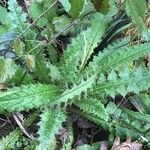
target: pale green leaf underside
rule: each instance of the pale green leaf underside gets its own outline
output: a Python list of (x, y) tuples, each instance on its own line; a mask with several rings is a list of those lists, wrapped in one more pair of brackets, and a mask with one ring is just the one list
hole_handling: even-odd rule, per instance
[(1, 57), (0, 60), (0, 83), (3, 83), (7, 80), (12, 78), (15, 74), (17, 68), (16, 67), (15, 63), (10, 59), (6, 59)]
[(66, 12), (69, 12), (70, 8), (71, 10), (71, 5), (69, 1), (70, 0), (60, 0), (60, 2), (63, 6)]
[(3, 24), (5, 24), (5, 23), (7, 19), (7, 12), (6, 8), (5, 8), (1, 6), (0, 7), (0, 14), (1, 14), (0, 18), (0, 22)]
[(143, 18), (144, 17), (147, 10), (146, 1), (142, 0), (126, 0), (126, 10), (128, 15), (135, 19), (137, 19), (139, 17)]
[(20, 33), (27, 27), (25, 23), (26, 21), (26, 15), (22, 10), (22, 8), (18, 5), (16, 0), (9, 0), (8, 3), (8, 5), (9, 13), (8, 13), (10, 21), (11, 21), (11, 29), (18, 29), (16, 30)]

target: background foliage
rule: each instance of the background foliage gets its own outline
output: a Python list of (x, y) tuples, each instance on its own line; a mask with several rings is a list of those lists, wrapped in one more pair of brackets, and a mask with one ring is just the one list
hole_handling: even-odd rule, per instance
[[(107, 132), (106, 139), (110, 141), (110, 147), (115, 136), (118, 136), (124, 139), (128, 136), (143, 143), (145, 147), (148, 147), (150, 139), (150, 119), (149, 98), (150, 76), (149, 64), (150, 42), (150, 34), (145, 22), (148, 11), (146, 0), (125, 0), (119, 4), (116, 0), (50, 0), (37, 0), (29, 2), (25, 1), (8, 0), (6, 6), (2, 1), (0, 8), (0, 87), (0, 109), (1, 115), (15, 120), (16, 124), (7, 136), (3, 135), (0, 141), (0, 150), (25, 148), (26, 150), (31, 149), (47, 150), (58, 149), (66, 150), (87, 148), (96, 150), (100, 148), (100, 143), (91, 142), (91, 146), (86, 144), (81, 147), (73, 146), (75, 142), (74, 124), (70, 117), (72, 113), (83, 117)], [(62, 140), (57, 138), (63, 129), (67, 129), (67, 136)], [(37, 131), (31, 134), (26, 130), (34, 127)], [(131, 28), (135, 34), (130, 36), (126, 34)]]

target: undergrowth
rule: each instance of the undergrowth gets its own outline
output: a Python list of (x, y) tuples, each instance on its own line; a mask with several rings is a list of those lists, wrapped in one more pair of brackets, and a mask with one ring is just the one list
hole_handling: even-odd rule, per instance
[[(129, 136), (148, 145), (150, 141), (150, 121), (149, 96), (150, 76), (149, 63), (142, 59), (150, 53), (150, 42), (149, 44), (150, 35), (148, 30), (144, 23), (147, 10), (146, 2), (143, 0), (125, 0), (120, 7), (115, 0), (103, 1), (103, 3), (94, 1), (84, 0), (61, 0), (57, 1), (51, 0), (42, 0), (21, 4), (15, 0), (8, 0), (7, 5), (1, 4), (0, 9), (0, 67), (0, 82), (2, 87), (0, 93), (0, 110), (2, 115), (17, 117), (22, 113), (27, 112), (29, 118), (25, 118), (20, 121), (15, 119), (19, 127), (17, 127), (5, 137), (0, 140), (0, 149), (18, 149), (22, 146), (26, 149), (32, 149), (47, 150), (60, 149), (71, 150), (74, 141), (73, 130), (70, 120), (70, 114), (75, 113), (85, 118), (95, 124), (107, 130), (109, 136), (109, 140), (113, 141), (114, 137), (119, 136), (123, 139)], [(35, 137), (27, 133), (26, 128), (33, 124), (34, 120), (39, 120), (37, 136)], [(67, 128), (68, 138), (59, 145), (56, 136), (64, 126)], [(122, 33), (132, 26), (138, 30), (138, 34), (130, 37), (125, 37)], [(120, 12), (124, 12), (125, 18), (130, 21), (125, 25), (124, 24), (117, 30), (112, 30), (118, 23), (123, 21), (124, 17), (118, 17)], [(130, 103), (130, 107), (123, 107), (124, 102)], [(137, 38), (141, 38), (142, 42), (136, 43)], [(24, 139), (24, 144), (17, 144)], [(108, 36), (110, 31), (114, 33)], [(103, 42), (106, 36), (107, 42)], [(64, 44), (60, 39), (65, 40)], [(109, 41), (109, 38), (114, 40)]]

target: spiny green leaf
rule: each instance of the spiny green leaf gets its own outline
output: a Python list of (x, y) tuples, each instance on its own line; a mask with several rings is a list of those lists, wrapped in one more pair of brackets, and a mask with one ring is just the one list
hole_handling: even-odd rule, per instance
[(95, 90), (98, 90), (100, 92), (104, 92), (109, 95), (113, 97), (115, 97), (116, 94), (122, 94), (120, 95), (124, 96), (129, 92), (133, 92), (137, 94), (139, 94), (140, 91), (143, 91), (148, 89), (150, 85), (150, 79), (149, 81), (150, 76), (150, 72), (149, 69), (144, 68), (140, 67), (132, 70), (130, 70), (127, 68), (126, 68), (119, 72), (120, 73), (115, 75), (119, 76), (114, 80), (110, 80), (109, 78), (105, 80), (106, 79), (102, 80), (101, 79), (100, 77), (99, 85), (96, 86)]
[[(10, 134), (0, 140), (0, 150), (9, 150), (11, 147), (11, 149), (15, 149), (16, 147), (16, 145), (15, 145), (19, 139), (19, 138), (22, 134), (22, 131), (19, 127), (17, 128), (11, 132), (9, 133)], [(29, 127), (31, 124), (35, 119), (38, 115), (37, 111), (36, 111), (31, 114), (30, 115), (27, 119), (24, 120), (24, 127)]]
[(25, 71), (20, 67), (18, 67), (16, 71), (14, 76), (9, 80), (6, 81), (7, 84), (11, 84), (16, 86), (20, 86), (20, 84), (24, 84), (23, 85), (32, 83), (33, 85), (34, 82), (31, 75), (27, 73), (25, 75)]
[(140, 113), (145, 113), (150, 114), (150, 108), (149, 110), (150, 106), (150, 98), (149, 94), (145, 93), (141, 93), (140, 95), (137, 95), (130, 97), (131, 104), (132, 103)]
[(71, 150), (72, 149), (72, 145), (74, 141), (74, 134), (73, 130), (74, 132), (73, 128), (73, 124), (70, 118), (69, 120), (68, 118), (67, 123), (67, 134), (68, 132), (67, 137), (63, 142), (63, 146), (62, 150)]
[[(142, 121), (140, 119), (139, 121), (137, 116), (138, 116), (141, 114), (137, 112), (136, 111), (135, 116), (130, 115), (130, 110), (128, 113), (128, 109), (126, 110), (118, 108), (119, 107), (114, 104), (116, 103), (110, 102), (107, 106), (106, 108), (108, 113), (111, 115), (113, 126), (115, 126), (114, 130), (113, 128), (114, 133), (111, 134), (116, 134), (116, 136), (121, 135), (124, 137), (127, 136), (131, 136), (131, 134), (133, 138), (136, 137), (136, 138), (139, 137), (139, 133), (141, 135), (146, 132), (150, 129), (150, 125), (146, 122), (149, 120), (147, 120), (148, 118)], [(112, 130), (110, 127), (111, 130), (109, 131), (112, 132)]]
[(138, 112), (131, 111), (127, 109), (124, 109), (125, 112), (129, 114), (128, 115), (133, 117), (137, 119), (145, 122), (150, 123), (150, 118), (149, 120), (150, 116), (149, 114), (142, 114)]
[[(62, 66), (60, 67), (64, 80), (68, 82), (68, 81), (73, 80), (76, 78), (76, 74), (85, 67), (85, 65), (87, 62), (94, 49), (97, 45), (97, 44), (101, 42), (102, 38), (108, 23), (108, 18), (105, 16), (99, 13), (96, 13), (91, 20), (92, 21), (92, 25), (87, 30), (83, 31), (75, 38), (72, 41), (67, 47), (67, 49), (62, 58), (61, 61)], [(79, 69), (76, 68), (78, 67)]]
[(1, 140), (0, 141), (0, 150), (5, 150), (9, 148), (15, 149), (13, 148), (15, 148), (15, 144), (18, 140), (20, 136), (20, 132), (22, 132), (18, 129), (15, 129), (15, 130), (9, 133), (9, 135), (8, 135)]
[(57, 55), (57, 50), (55, 46), (54, 45), (50, 43), (50, 44), (47, 45), (47, 50), (49, 55), (50, 61), (53, 65), (57, 64), (57, 57), (58, 53)]
[(8, 2), (9, 16), (11, 23), (11, 29), (17, 29), (17, 30), (20, 34), (27, 26), (27, 24), (25, 24), (26, 20), (26, 15), (22, 10), (22, 9), (18, 4), (16, 0), (9, 0)]
[(150, 127), (149, 120), (149, 115), (146, 114), (146, 118), (144, 119), (145, 114), (142, 114), (138, 112), (134, 112), (127, 109), (122, 109), (118, 108), (113, 102), (114, 108), (110, 108), (113, 109), (116, 107), (116, 108), (114, 113), (111, 113), (111, 117), (114, 119), (112, 119), (114, 126), (115, 124), (115, 130), (117, 135), (127, 136), (131, 136), (131, 134), (134, 139), (134, 137), (139, 138), (137, 137), (142, 136), (147, 137), (145, 136), (147, 132), (149, 132)]
[(33, 19), (37, 19), (43, 12), (43, 7), (41, 6), (44, 6), (36, 2), (32, 2), (30, 6), (29, 5), (29, 10), (30, 14)]
[(98, 117), (99, 118), (104, 119), (102, 120), (108, 121), (108, 115), (106, 110), (104, 106), (101, 102), (102, 101), (92, 98), (94, 99), (90, 98), (92, 99), (86, 99), (76, 102), (75, 105), (76, 105), (82, 109), (83, 111)]
[(140, 44), (132, 46), (130, 46), (126, 44), (126, 40), (122, 40), (124, 41), (118, 41), (117, 43), (113, 43), (113, 44), (108, 46), (108, 47), (104, 49), (104, 51), (99, 53), (99, 55), (94, 57), (93, 62), (90, 63), (90, 68), (87, 68), (87, 70), (90, 69), (95, 71), (93, 72), (103, 73), (110, 72), (111, 69), (115, 70), (119, 70), (121, 67), (126, 66), (127, 66), (135, 60), (141, 57), (150, 52), (150, 44), (148, 43)]
[(83, 45), (82, 52), (84, 54), (81, 54), (81, 64), (80, 68), (82, 69), (86, 66), (85, 65), (93, 52), (94, 48), (97, 47), (98, 44), (102, 41), (102, 37), (105, 32), (105, 31), (107, 27), (107, 25), (109, 21), (107, 21), (111, 18), (106, 18), (109, 16), (105, 16), (101, 14), (95, 14), (93, 19), (90, 21), (92, 21), (92, 25), (90, 29), (89, 27), (86, 31), (81, 32), (82, 37), (83, 41)]
[(88, 89), (92, 89), (93, 85), (95, 82), (95, 77), (94, 75), (91, 77), (89, 77), (85, 80), (83, 80), (78, 84), (73, 85), (73, 87), (69, 89), (67, 89), (63, 92), (61, 96), (56, 99), (52, 104), (58, 104), (62, 102), (65, 103), (71, 103), (74, 98), (78, 97), (79, 99), (81, 98), (81, 94), (84, 93), (86, 97), (86, 94)]
[(0, 25), (0, 36), (7, 32), (8, 31), (8, 27), (4, 25)]
[(26, 150), (37, 150), (37, 141), (33, 140), (30, 140), (30, 146), (29, 144), (23, 149)]
[[(133, 131), (135, 130), (129, 129), (127, 127), (123, 127), (119, 125), (116, 125), (115, 128), (115, 136), (121, 137), (124, 138), (131, 136), (132, 136), (132, 139), (136, 138), (135, 139), (139, 138), (138, 132)], [(113, 132), (112, 134), (114, 134)]]
[(100, 125), (105, 128), (110, 128), (111, 126), (111, 124), (109, 122), (105, 121), (102, 119), (98, 117), (93, 114), (86, 112), (78, 110), (76, 111), (72, 111), (71, 109), (71, 112), (73, 112), (79, 115), (82, 115), (83, 116), (87, 119), (93, 122), (98, 125)]
[(53, 142), (54, 142), (55, 138), (55, 134), (57, 134), (61, 128), (61, 124), (65, 121), (66, 117), (64, 112), (63, 111), (58, 109), (54, 109), (50, 108), (50, 109), (44, 111), (41, 115), (41, 120), (38, 125), (40, 126), (39, 133), (39, 142), (40, 140), (39, 150), (43, 149), (45, 150), (49, 150), (53, 148), (51, 147)]
[(25, 43), (19, 39), (18, 40), (14, 40), (12, 44), (11, 43), (12, 48), (16, 49), (15, 50), (15, 52), (17, 56), (21, 56), (24, 55), (25, 47)]
[(23, 85), (19, 87), (12, 88), (5, 92), (0, 92), (0, 110), (5, 109), (9, 111), (19, 111), (28, 109), (32, 108), (36, 108), (40, 106), (47, 105), (47, 104), (52, 102), (56, 97), (59, 93), (58, 89), (53, 85), (49, 85), (35, 84), (34, 85), (30, 84), (28, 85)]

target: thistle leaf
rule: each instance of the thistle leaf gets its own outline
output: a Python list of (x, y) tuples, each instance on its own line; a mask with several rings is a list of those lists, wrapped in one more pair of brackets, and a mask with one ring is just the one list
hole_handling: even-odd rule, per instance
[(11, 23), (11, 29), (17, 29), (17, 30), (20, 34), (27, 26), (27, 24), (25, 24), (26, 20), (26, 15), (22, 10), (22, 9), (18, 4), (16, 0), (9, 0), (8, 3), (9, 15), (8, 13)]
[(27, 67), (29, 70), (30, 71), (32, 72), (35, 68), (35, 59), (34, 55), (27, 54), (26, 56), (25, 54), (25, 59)]
[(140, 67), (139, 67), (132, 70), (128, 70), (130, 69), (126, 68), (119, 72), (120, 73), (115, 75), (118, 76), (115, 80), (110, 80), (109, 78), (104, 81), (105, 80), (100, 80), (99, 83), (100, 84), (96, 86), (95, 90), (98, 90), (100, 92), (105, 92), (107, 96), (108, 95), (111, 95), (109, 96), (115, 97), (116, 94), (121, 94), (119, 95), (125, 96), (127, 93), (132, 92), (137, 94), (141, 91), (147, 90), (150, 86), (150, 82), (149, 77), (150, 79), (150, 73), (149, 69), (144, 68)]
[(45, 150), (49, 150), (53, 148), (51, 147), (53, 142), (54, 142), (55, 138), (55, 134), (57, 134), (61, 128), (61, 124), (65, 121), (66, 117), (64, 112), (62, 110), (54, 109), (48, 109), (50, 110), (45, 110), (41, 115), (41, 120), (38, 125), (40, 126), (39, 133), (39, 139), (40, 143), (38, 149), (39, 147), (39, 150), (43, 149)]
[(105, 16), (101, 14), (97, 14), (93, 16), (95, 17), (91, 20), (93, 22), (91, 28), (87, 29), (87, 30), (82, 32), (81, 35), (82, 33), (83, 44), (84, 42), (82, 52), (84, 54), (81, 54), (81, 65), (80, 67), (81, 69), (85, 67), (85, 65), (93, 52), (94, 48), (97, 47), (98, 44), (102, 41), (102, 37), (105, 32), (105, 31), (107, 27), (108, 22), (110, 22), (107, 20), (111, 18), (106, 18), (109, 16)]
[(28, 85), (22, 85), (21, 87), (17, 87), (7, 90), (9, 91), (4, 92), (0, 92), (0, 110), (5, 109), (9, 111), (19, 111), (34, 108), (36, 108), (40, 106), (47, 105), (47, 104), (52, 102), (56, 97), (59, 93), (58, 89), (53, 85), (33, 84), (35, 85), (30, 84)]
[[(61, 32), (63, 29), (71, 23), (71, 18), (69, 18), (66, 16), (64, 15), (60, 15), (62, 16), (56, 17), (54, 18), (53, 21), (54, 28), (57, 33)], [(74, 27), (70, 28), (70, 30), (65, 30), (67, 31), (63, 32), (63, 35), (66, 36), (70, 31), (71, 33), (71, 31), (73, 28)]]
[(104, 51), (99, 53), (99, 55), (94, 57), (93, 62), (90, 63), (89, 68), (86, 69), (88, 70), (92, 70), (95, 72), (100, 73), (104, 73), (109, 72), (113, 69), (114, 70), (119, 70), (121, 67), (128, 66), (129, 63), (133, 63), (132, 62), (140, 57), (144, 56), (144, 55), (149, 53), (150, 51), (149, 46), (150, 48), (150, 44), (148, 43), (135, 45), (130, 47), (126, 44), (126, 40), (122, 40), (124, 41), (117, 41), (117, 42), (110, 45), (106, 48), (105, 47)]
[(89, 114), (93, 114), (93, 115), (98, 117), (99, 118), (104, 119), (102, 120), (108, 121), (108, 115), (106, 110), (104, 106), (100, 101), (101, 100), (93, 99), (86, 99), (79, 101), (75, 103), (73, 103), (83, 110), (83, 112), (85, 112)]
[(137, 119), (145, 122), (150, 123), (150, 119), (149, 121), (150, 115), (148, 114), (142, 114), (138, 112), (131, 111), (127, 109), (124, 109), (124, 110), (128, 115), (133, 117)]
[[(90, 27), (86, 30), (81, 32), (77, 37), (72, 40), (71, 45), (70, 43), (67, 47), (67, 49), (63, 56), (61, 60), (61, 64), (63, 64), (60, 68), (62, 73), (63, 79), (67, 82), (75, 79), (77, 75), (75, 75), (85, 67), (85, 65), (93, 52), (93, 50), (101, 41), (106, 28), (109, 21), (110, 17), (102, 15), (103, 14), (96, 13), (92, 19), (91, 21), (92, 23), (91, 27)], [(77, 69), (78, 68), (80, 69)]]
[(86, 95), (88, 89), (92, 89), (93, 85), (95, 81), (95, 76), (91, 77), (89, 77), (85, 80), (83, 80), (78, 84), (73, 85), (73, 87), (64, 91), (61, 96), (56, 99), (52, 104), (58, 104), (62, 102), (65, 103), (69, 102), (68, 103), (72, 102), (73, 99), (77, 97), (80, 99), (82, 93), (84, 93)]
[(9, 135), (8, 135), (2, 139), (0, 141), (0, 150), (5, 150), (9, 148), (14, 149), (15, 148), (15, 144), (18, 140), (20, 136), (20, 132), (22, 132), (18, 129), (15, 129), (15, 130), (9, 133)]
[(150, 114), (150, 108), (149, 110), (150, 106), (150, 98), (149, 94), (145, 93), (141, 93), (140, 95), (136, 95), (131, 97), (130, 100), (132, 103), (140, 113), (143, 113)]

